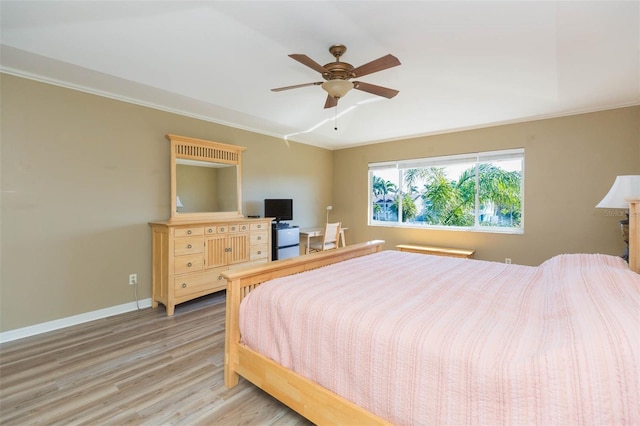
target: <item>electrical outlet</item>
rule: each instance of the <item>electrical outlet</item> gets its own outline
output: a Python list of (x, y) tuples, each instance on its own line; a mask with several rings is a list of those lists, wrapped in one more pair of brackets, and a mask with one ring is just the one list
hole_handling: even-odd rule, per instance
[(137, 283), (137, 274), (130, 274), (129, 277), (129, 285), (136, 285)]
[(505, 262), (506, 264), (510, 264), (512, 263), (511, 258), (505, 258)]

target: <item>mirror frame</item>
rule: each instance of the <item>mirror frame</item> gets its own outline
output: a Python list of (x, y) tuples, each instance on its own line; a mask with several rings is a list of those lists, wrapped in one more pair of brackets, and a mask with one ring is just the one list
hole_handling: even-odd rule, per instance
[[(166, 134), (171, 146), (170, 170), (171, 178), (171, 211), (170, 220), (174, 221), (243, 218), (242, 209), (242, 198), (241, 163), (242, 152), (247, 149), (243, 147), (170, 134)], [(177, 183), (176, 164), (178, 159), (225, 164), (236, 166), (236, 173), (237, 207), (236, 211), (212, 212), (197, 212), (181, 213), (177, 211)]]

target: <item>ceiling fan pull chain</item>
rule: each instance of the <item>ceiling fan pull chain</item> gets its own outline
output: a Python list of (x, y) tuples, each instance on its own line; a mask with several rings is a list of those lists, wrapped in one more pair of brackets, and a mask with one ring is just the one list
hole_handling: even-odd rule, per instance
[(338, 129), (337, 125), (338, 113), (338, 104), (336, 104), (335, 109), (334, 126), (334, 130), (337, 131)]

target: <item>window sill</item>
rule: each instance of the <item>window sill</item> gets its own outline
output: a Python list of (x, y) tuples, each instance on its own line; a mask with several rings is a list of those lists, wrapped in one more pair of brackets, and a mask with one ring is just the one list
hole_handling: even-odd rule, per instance
[(367, 225), (378, 227), (403, 228), (425, 230), (445, 231), (462, 232), (492, 233), (496, 234), (519, 235), (524, 235), (524, 229), (520, 228), (477, 227), (452, 227), (428, 225), (414, 225), (405, 223), (389, 222), (384, 222), (370, 221)]

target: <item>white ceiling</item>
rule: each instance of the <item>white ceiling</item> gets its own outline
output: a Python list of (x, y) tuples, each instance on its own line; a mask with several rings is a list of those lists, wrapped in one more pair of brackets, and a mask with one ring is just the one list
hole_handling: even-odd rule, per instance
[[(640, 104), (640, 2), (636, 1), (326, 1), (0, 1), (2, 72), (33, 78), (283, 138), (332, 149), (422, 135)], [(292, 53), (303, 53), (322, 65), (334, 61), (327, 48), (339, 42), (349, 48), (341, 60), (358, 66), (391, 52), (403, 65), (362, 77), (362, 81), (399, 90), (399, 94), (391, 100), (352, 89), (338, 104), (338, 130), (334, 130), (335, 109), (323, 109), (326, 94), (319, 85), (276, 93), (271, 88), (323, 80), (317, 72), (287, 57)]]

